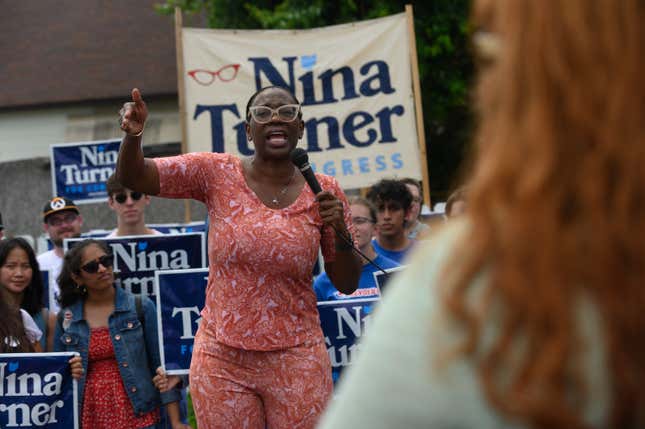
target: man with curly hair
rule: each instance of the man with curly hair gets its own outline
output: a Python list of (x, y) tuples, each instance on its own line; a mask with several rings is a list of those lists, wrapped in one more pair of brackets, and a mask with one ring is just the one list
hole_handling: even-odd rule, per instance
[(377, 209), (377, 226), (376, 235), (373, 241), (373, 247), (378, 254), (402, 264), (406, 256), (414, 246), (414, 240), (409, 239), (406, 229), (406, 219), (408, 219), (413, 197), (406, 185), (402, 181), (391, 179), (383, 179), (372, 186), (368, 192), (367, 197), (373, 202)]

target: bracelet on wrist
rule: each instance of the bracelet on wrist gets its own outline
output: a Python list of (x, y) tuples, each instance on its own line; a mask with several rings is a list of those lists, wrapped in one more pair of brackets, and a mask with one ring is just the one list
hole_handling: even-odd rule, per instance
[(144, 123), (142, 128), (140, 132), (136, 134), (132, 134), (126, 133), (128, 136), (135, 137), (140, 137), (143, 133), (145, 129), (145, 123)]

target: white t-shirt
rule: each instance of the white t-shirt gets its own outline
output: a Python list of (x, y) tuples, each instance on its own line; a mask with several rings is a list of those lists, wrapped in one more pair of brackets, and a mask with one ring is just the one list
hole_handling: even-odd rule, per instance
[(20, 311), (26, 336), (30, 342), (34, 343), (39, 341), (43, 335), (41, 330), (40, 330), (31, 316), (24, 309), (20, 309)]
[[(42, 331), (38, 327), (31, 316), (24, 309), (20, 309), (20, 311), (26, 338), (32, 343), (36, 343), (41, 339), (42, 335)], [(18, 347), (19, 344), (16, 338), (10, 337), (5, 337), (4, 342), (11, 347)]]
[[(120, 237), (117, 235), (118, 229), (118, 228), (116, 228), (105, 237), (107, 238), (113, 238)], [(157, 230), (152, 229), (153, 233), (147, 235), (163, 235), (163, 233)]]
[[(49, 270), (49, 281), (50, 297), (52, 292), (54, 297), (58, 297), (60, 293), (59, 288), (57, 283), (57, 279), (61, 271), (63, 262), (63, 258), (57, 255), (53, 249), (36, 256), (41, 270)], [(60, 310), (57, 301), (49, 299), (50, 303), (50, 311), (56, 313)]]

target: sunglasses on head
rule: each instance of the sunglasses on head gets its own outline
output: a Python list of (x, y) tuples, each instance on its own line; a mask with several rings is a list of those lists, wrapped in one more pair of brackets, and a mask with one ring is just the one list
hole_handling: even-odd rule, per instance
[(113, 265), (113, 256), (108, 254), (107, 254), (100, 257), (95, 260), (88, 262), (80, 268), (87, 273), (92, 274), (97, 273), (100, 265), (106, 268), (111, 268)]
[[(116, 202), (120, 204), (122, 204), (126, 202), (128, 197), (128, 193), (120, 193), (118, 194), (117, 194), (113, 197)], [(134, 201), (137, 201), (141, 199), (143, 195), (143, 193), (139, 192), (130, 192), (129, 194), (130, 198)]]

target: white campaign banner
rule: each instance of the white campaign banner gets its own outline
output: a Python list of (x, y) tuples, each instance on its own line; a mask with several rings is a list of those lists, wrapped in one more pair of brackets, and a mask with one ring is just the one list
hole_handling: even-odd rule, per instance
[(402, 13), (384, 18), (341, 25), (307, 30), (223, 30), (182, 28), (182, 35), (188, 152), (224, 152), (247, 156), (253, 154), (253, 144), (246, 139), (244, 127), (247, 101), (256, 90), (269, 85), (289, 87), (302, 104), (305, 133), (299, 146), (308, 149), (310, 162), (315, 171), (335, 176), (344, 189), (367, 187), (383, 177), (421, 177), (420, 158), (417, 140), (406, 15)]

